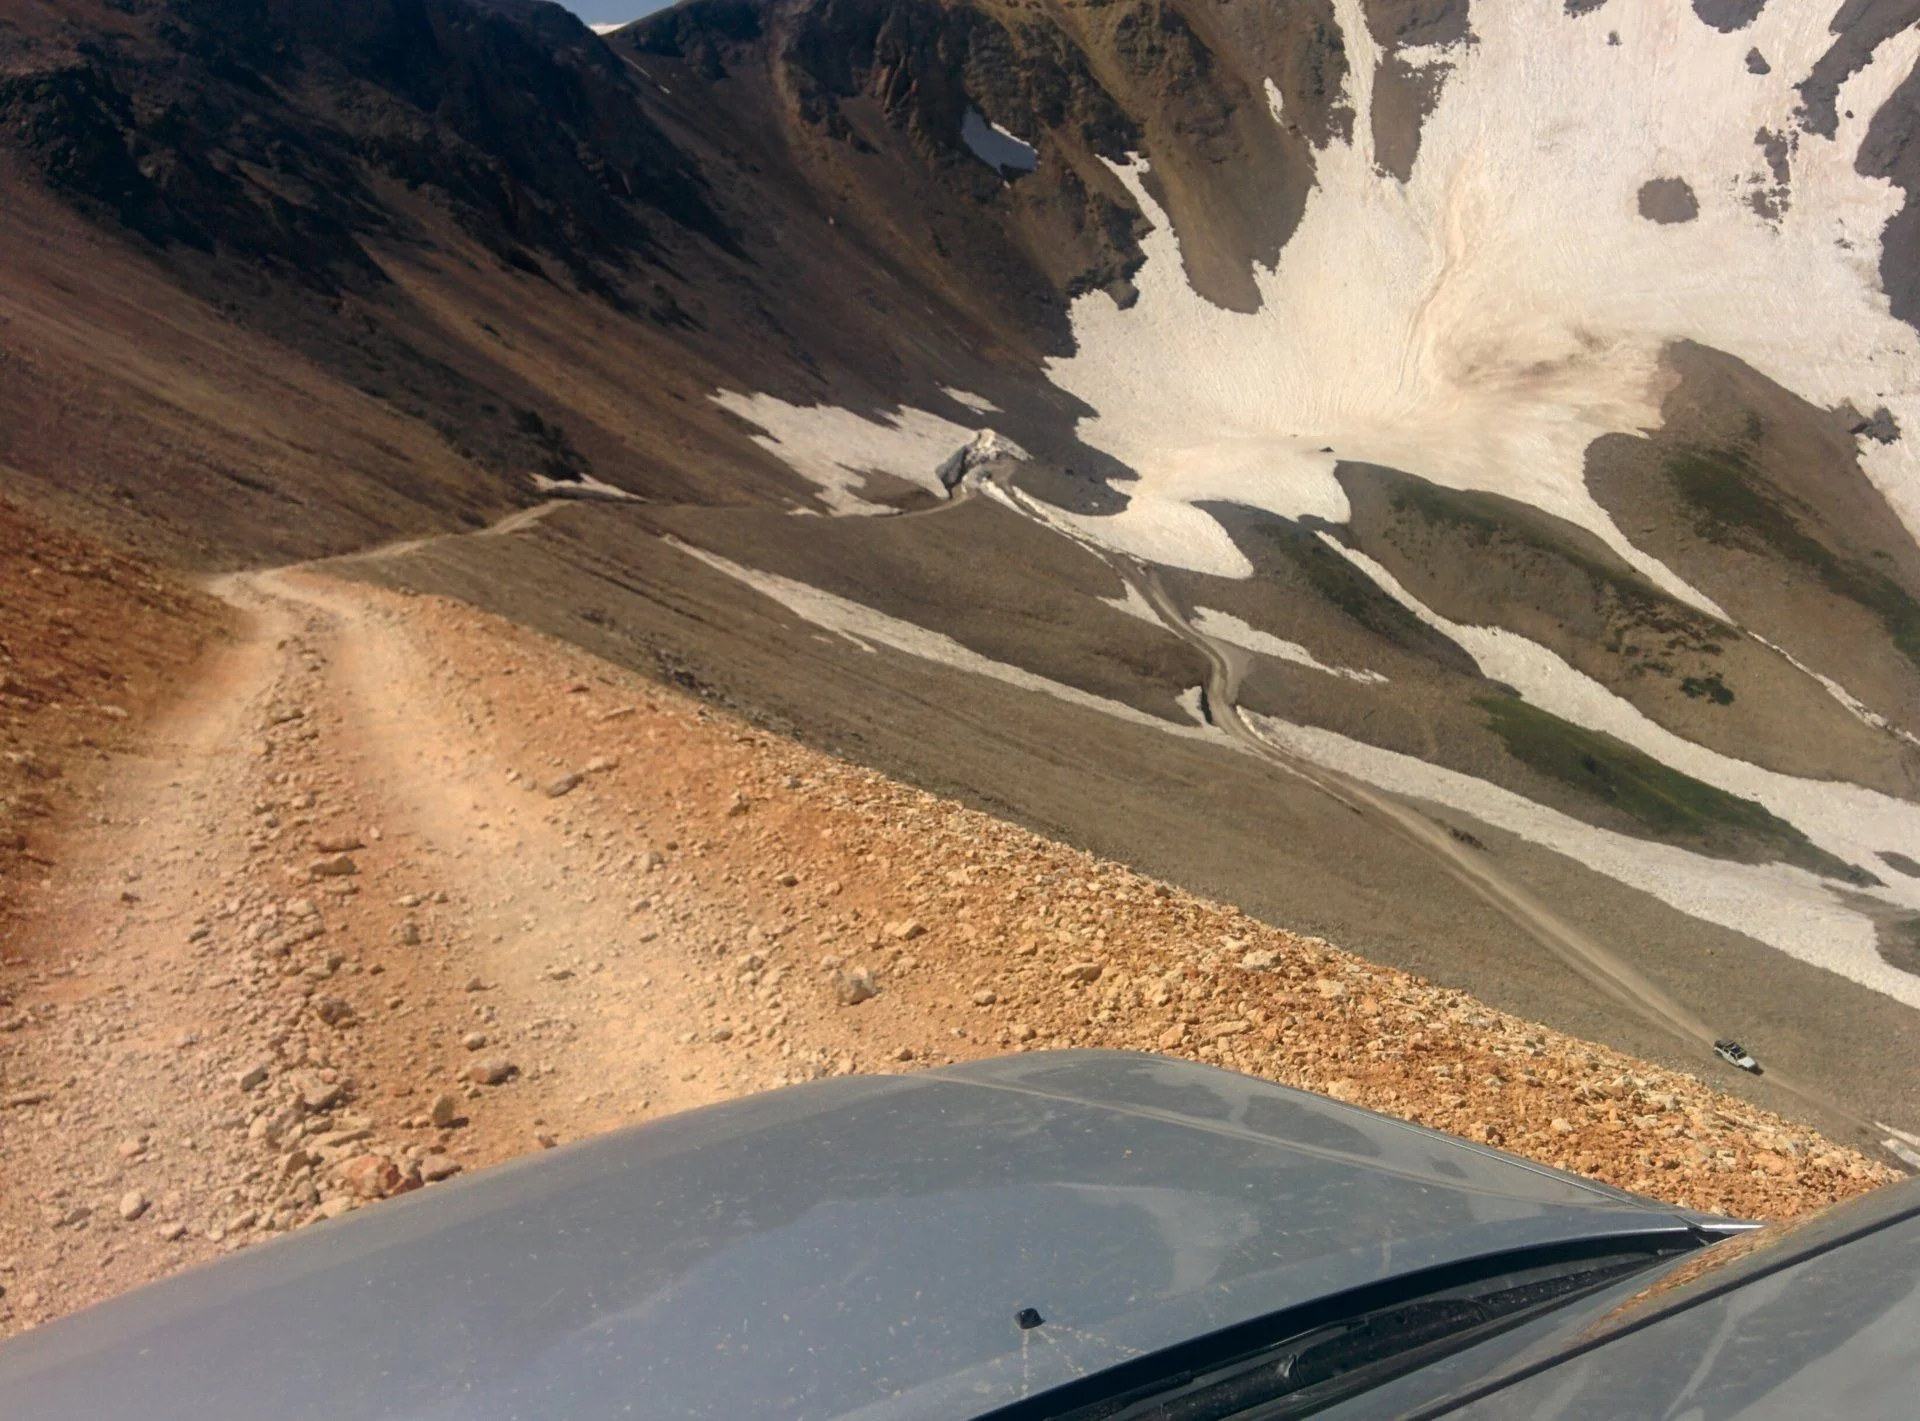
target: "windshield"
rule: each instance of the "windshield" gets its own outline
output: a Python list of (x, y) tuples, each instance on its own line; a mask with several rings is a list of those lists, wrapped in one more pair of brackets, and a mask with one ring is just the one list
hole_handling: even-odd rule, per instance
[(1682, 1254), (1699, 1244), (1662, 1235), (1502, 1255), (1428, 1273), (1284, 1312), (1158, 1354), (992, 1413), (988, 1421), (1221, 1421), (1258, 1410), (1262, 1419), (1303, 1416)]

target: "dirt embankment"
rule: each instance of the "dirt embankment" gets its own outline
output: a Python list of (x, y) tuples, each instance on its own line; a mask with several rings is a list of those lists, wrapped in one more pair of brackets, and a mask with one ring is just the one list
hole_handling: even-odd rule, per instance
[(216, 601), (90, 539), (47, 526), (0, 499), (0, 933), (13, 906), (21, 879), (44, 878), (57, 867), (52, 855), (66, 817), (95, 790), (112, 765), (112, 756), (139, 743), (141, 728), (212, 639), (224, 632), (227, 612)]
[(981, 1055), (1073, 1045), (1163, 1050), (1321, 1091), (1675, 1201), (1747, 1216), (1783, 1217), (1865, 1190), (1891, 1177), (1864, 1157), (1704, 1086), (1516, 1019), (764, 733), (678, 694), (460, 605), (294, 573), (239, 579), (228, 589), (249, 627), (116, 770), (111, 812), (79, 826), (9, 932), (0, 986), (0, 1331), (17, 1329), (200, 1260), (510, 1156), (682, 1108), (827, 1074), (908, 1070)]

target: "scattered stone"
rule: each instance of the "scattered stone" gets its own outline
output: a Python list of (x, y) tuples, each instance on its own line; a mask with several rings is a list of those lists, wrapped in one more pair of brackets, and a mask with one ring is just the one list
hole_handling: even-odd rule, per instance
[(710, 1037), (713, 1042), (721, 1043), (732, 1040), (734, 1034), (732, 1028), (723, 1026), (715, 1030)]
[(436, 1096), (430, 1108), (429, 1119), (432, 1126), (441, 1129), (446, 1129), (454, 1126), (459, 1117), (459, 1100), (452, 1094), (443, 1092)]
[(546, 980), (558, 982), (568, 980), (574, 976), (573, 969), (563, 966), (554, 966), (546, 969), (542, 975)]
[(356, 1018), (356, 1012), (352, 1004), (343, 998), (327, 997), (315, 1001), (312, 1008), (314, 1013), (324, 1024), (338, 1028), (352, 1024)]
[(310, 1113), (325, 1113), (334, 1109), (346, 1100), (347, 1092), (345, 1085), (338, 1081), (330, 1083), (315, 1078), (301, 1088), (300, 1102)]
[(424, 1181), (430, 1183), (439, 1182), (452, 1177), (462, 1171), (462, 1165), (450, 1157), (443, 1155), (429, 1155), (421, 1164), (421, 1176)]
[(898, 941), (912, 941), (926, 934), (926, 927), (916, 920), (906, 920), (888, 924), (885, 931), (889, 938)]
[(236, 1086), (243, 1092), (252, 1092), (267, 1083), (270, 1073), (267, 1064), (257, 1063), (240, 1073), (236, 1078)]
[(640, 863), (643, 871), (650, 872), (660, 871), (665, 868), (667, 861), (664, 855), (655, 850), (648, 850), (641, 857)]
[(1060, 975), (1067, 981), (1085, 984), (1091, 984), (1099, 980), (1104, 971), (1103, 964), (1083, 961), (1072, 963), (1063, 968)]
[(122, 1195), (118, 1203), (118, 1211), (121, 1219), (127, 1222), (137, 1221), (148, 1209), (151, 1203), (145, 1194), (138, 1189), (128, 1191)]
[(356, 1198), (369, 1200), (384, 1198), (400, 1191), (403, 1183), (402, 1173), (392, 1160), (384, 1156), (370, 1153), (354, 1157), (341, 1168), (340, 1176), (343, 1187)]
[(365, 843), (360, 836), (352, 833), (335, 832), (315, 836), (311, 844), (316, 852), (327, 855), (342, 855), (365, 848)]
[(1556, 1134), (1564, 1135), (1573, 1133), (1575, 1128), (1572, 1122), (1563, 1117), (1554, 1117), (1550, 1123), (1550, 1130)]
[(850, 1006), (869, 1000), (879, 993), (871, 972), (865, 968), (856, 968), (849, 971), (845, 970), (837, 971), (834, 978), (835, 995), (840, 1004)]
[(347, 1194), (333, 1196), (323, 1200), (316, 1211), (320, 1218), (330, 1220), (339, 1218), (356, 1208), (356, 1200)]
[(985, 1007), (995, 1004), (997, 1000), (997, 995), (993, 990), (983, 989), (973, 993), (972, 1000), (976, 1006)]
[(318, 859), (311, 863), (308, 868), (309, 875), (314, 878), (336, 878), (353, 876), (359, 872), (357, 865), (350, 855), (342, 853), (337, 855)]
[(161, 1225), (155, 1232), (156, 1239), (163, 1243), (171, 1243), (176, 1242), (184, 1238), (187, 1232), (187, 1226), (183, 1223), (176, 1221)]
[(585, 777), (582, 772), (575, 771), (563, 775), (548, 783), (545, 791), (548, 797), (558, 799), (569, 794), (583, 783)]
[(1242, 970), (1253, 972), (1273, 971), (1280, 963), (1279, 954), (1271, 950), (1257, 949), (1246, 953), (1240, 960), (1239, 965)]
[(894, 1054), (893, 1059), (899, 1062), (910, 1062), (916, 1057), (912, 1047), (902, 1046)]
[(505, 1083), (521, 1073), (518, 1066), (503, 1058), (489, 1058), (473, 1063), (464, 1073), (466, 1079), (475, 1084), (486, 1086), (497, 1086)]
[(477, 1051), (487, 1046), (488, 1038), (484, 1033), (476, 1031), (466, 1034), (462, 1039), (462, 1046), (469, 1051)]

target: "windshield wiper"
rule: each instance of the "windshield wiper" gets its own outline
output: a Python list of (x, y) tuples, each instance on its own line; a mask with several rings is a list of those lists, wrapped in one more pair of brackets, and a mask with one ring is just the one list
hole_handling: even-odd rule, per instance
[(1119, 1366), (991, 1413), (981, 1421), (1223, 1421), (1258, 1408), (1261, 1419), (1307, 1415), (1700, 1246), (1706, 1236), (1665, 1229), (1659, 1233), (1530, 1249), (1435, 1269), (1290, 1309)]

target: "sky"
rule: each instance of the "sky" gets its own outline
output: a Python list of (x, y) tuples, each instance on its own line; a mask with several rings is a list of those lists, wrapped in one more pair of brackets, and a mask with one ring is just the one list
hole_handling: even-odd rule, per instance
[(597, 24), (626, 22), (665, 7), (672, 0), (559, 0), (588, 23)]

